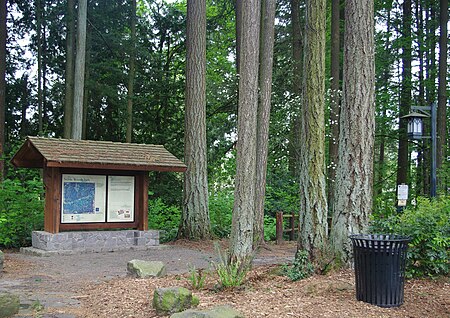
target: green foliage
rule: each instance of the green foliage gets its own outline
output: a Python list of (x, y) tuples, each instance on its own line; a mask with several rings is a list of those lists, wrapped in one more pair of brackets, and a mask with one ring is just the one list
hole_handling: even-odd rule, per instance
[(388, 213), (376, 215), (371, 223), (371, 231), (379, 233), (388, 233), (404, 235), (411, 237), (411, 241), (408, 248), (407, 265), (407, 276), (412, 277), (447, 275), (450, 273), (450, 262), (449, 258), (450, 240), (450, 197), (445, 197), (437, 198), (433, 200), (419, 197), (416, 208), (408, 208), (402, 214)]
[(233, 203), (234, 199), (231, 191), (219, 191), (219, 192), (211, 194), (209, 198), (209, 208), (211, 224), (212, 231), (214, 235), (220, 238), (224, 237), (228, 237), (231, 231)]
[(18, 180), (5, 179), (0, 185), (0, 246), (9, 247), (29, 246), (31, 242), (31, 232), (37, 230), (43, 230), (44, 218), (43, 212), (44, 208), (43, 191), (43, 185), (41, 181), (34, 179), (23, 183)]
[(202, 289), (204, 286), (205, 281), (207, 276), (207, 272), (202, 269), (196, 269), (195, 266), (191, 266), (193, 267), (189, 267), (189, 274), (188, 279), (190, 283), (192, 288), (198, 290)]
[(291, 265), (283, 265), (282, 272), (289, 278), (293, 281), (304, 279), (310, 277), (314, 272), (314, 265), (310, 261), (308, 252), (303, 250), (297, 250), (294, 261)]
[(272, 241), (276, 239), (276, 219), (273, 217), (265, 215), (264, 218), (264, 240), (267, 241)]
[(227, 251), (222, 251), (220, 247), (215, 243), (215, 248), (219, 259), (218, 263), (212, 263), (218, 275), (221, 286), (225, 288), (234, 287), (238, 287), (242, 285), (248, 272), (251, 268), (251, 266), (254, 255), (250, 255), (250, 256), (246, 258), (241, 260), (237, 259), (232, 259)]
[(162, 243), (170, 241), (175, 239), (177, 235), (178, 229), (181, 219), (181, 211), (179, 207), (175, 206), (170, 206), (164, 203), (160, 197), (155, 199), (149, 199), (149, 215), (148, 220), (149, 224), (149, 228), (154, 229), (160, 230), (160, 240)]

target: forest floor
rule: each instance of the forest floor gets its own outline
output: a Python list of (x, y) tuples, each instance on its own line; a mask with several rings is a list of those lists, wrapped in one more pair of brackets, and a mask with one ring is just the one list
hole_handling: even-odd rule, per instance
[[(199, 308), (207, 308), (228, 303), (248, 317), (393, 317), (450, 317), (450, 277), (433, 280), (408, 280), (405, 285), (404, 304), (397, 308), (386, 309), (360, 302), (355, 299), (355, 288), (353, 270), (335, 272), (325, 275), (316, 275), (304, 280), (293, 282), (280, 274), (280, 264), (290, 262), (295, 252), (295, 244), (271, 245), (261, 249), (255, 259), (254, 266), (242, 288), (223, 290), (217, 289), (217, 277), (211, 272), (211, 264), (216, 258), (212, 241), (193, 242), (179, 241), (150, 250), (39, 257), (20, 254), (7, 251), (3, 276), (0, 280), (0, 291), (9, 291), (20, 295), (22, 307), (18, 317), (66, 318), (81, 317), (91, 318), (128, 317), (142, 318), (157, 317), (151, 305), (151, 301), (154, 289), (159, 287), (180, 286), (192, 289), (188, 277), (189, 267), (204, 268), (208, 273), (204, 288), (192, 291), (200, 300)], [(160, 260), (166, 263), (168, 270), (168, 276), (158, 279), (137, 279), (126, 275), (126, 264), (130, 259)], [(221, 245), (225, 247), (227, 242), (222, 241)]]

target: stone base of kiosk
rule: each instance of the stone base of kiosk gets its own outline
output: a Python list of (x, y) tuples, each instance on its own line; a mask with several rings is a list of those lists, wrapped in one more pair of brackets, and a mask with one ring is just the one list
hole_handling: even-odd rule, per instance
[(155, 230), (142, 231), (136, 230), (117, 230), (113, 231), (79, 231), (55, 233), (55, 234), (43, 231), (32, 231), (32, 247), (22, 248), (21, 252), (34, 255), (69, 254), (91, 252), (108, 252), (134, 249), (139, 250), (144, 250), (159, 245), (159, 231)]

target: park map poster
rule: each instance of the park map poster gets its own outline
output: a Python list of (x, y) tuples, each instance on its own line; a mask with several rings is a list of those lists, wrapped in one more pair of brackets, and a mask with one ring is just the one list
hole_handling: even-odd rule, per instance
[(80, 223), (101, 222), (105, 222), (106, 190), (106, 176), (88, 175), (84, 175), (62, 174), (62, 196), (61, 223)]
[(135, 180), (134, 176), (108, 176), (108, 192), (107, 215), (107, 222), (134, 222), (134, 188)]

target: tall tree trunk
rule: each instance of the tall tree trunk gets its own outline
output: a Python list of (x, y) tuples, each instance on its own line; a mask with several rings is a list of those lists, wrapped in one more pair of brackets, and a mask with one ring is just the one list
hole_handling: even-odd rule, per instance
[(304, 55), (304, 71), (301, 119), (301, 133), (302, 139), (300, 157), (300, 195), (301, 199), (300, 210), (300, 231), (298, 248), (308, 251), (312, 259), (316, 258), (321, 249), (325, 246), (328, 232), (327, 218), (328, 212), (326, 193), (325, 166), (325, 118), (324, 114), (325, 102), (325, 45), (326, 23), (326, 0), (309, 0), (306, 6), (305, 40)]
[(126, 142), (131, 143), (132, 141), (132, 117), (133, 109), (134, 87), (135, 68), (136, 40), (136, 0), (131, 0), (132, 6), (131, 19), (130, 23), (131, 37), (131, 47), (129, 63), (128, 83), (127, 100), (127, 121), (126, 138)]
[(37, 84), (38, 106), (38, 134), (41, 135), (43, 134), (43, 103), (42, 80), (42, 22), (43, 18), (42, 13), (42, 1), (46, 0), (36, 0), (35, 4), (36, 8), (36, 26), (37, 48)]
[(303, 63), (303, 53), (302, 32), (300, 14), (300, 0), (290, 0), (291, 10), (291, 20), (292, 32), (291, 37), (292, 41), (293, 77), (293, 88), (292, 86), (293, 99), (291, 112), (293, 115), (293, 119), (291, 123), (289, 142), (289, 169), (291, 173), (295, 178), (295, 181), (299, 179), (300, 144), (301, 143), (300, 130), (300, 112), (302, 85)]
[(185, 162), (187, 166), (187, 170), (184, 176), (183, 213), (179, 236), (191, 239), (204, 239), (210, 237), (210, 221), (208, 209), (207, 153), (206, 146), (206, 33), (206, 0), (187, 0), (187, 15), (186, 64), (185, 129)]
[(82, 126), (84, 86), (85, 74), (85, 65), (86, 43), (86, 33), (87, 11), (87, 0), (79, 0), (78, 13), (77, 36), (77, 44), (75, 64), (74, 95), (73, 113), (72, 132), (72, 139), (80, 140), (82, 136)]
[[(374, 195), (375, 197), (382, 194), (383, 187), (386, 169), (385, 157), (386, 139), (388, 129), (386, 124), (387, 118), (387, 107), (388, 101), (385, 101), (382, 105), (382, 121), (379, 122), (379, 131), (380, 135), (379, 153), (377, 165), (377, 173), (376, 186), (374, 186)], [(384, 53), (382, 57), (387, 64), (384, 68), (380, 85), (376, 90), (382, 90), (384, 96), (389, 96), (390, 94), (391, 61), (390, 54), (391, 40), (390, 42), (391, 24), (391, 7), (387, 8), (386, 19), (386, 38), (384, 48)]]
[(351, 246), (348, 238), (348, 234), (364, 232), (368, 223), (369, 214), (372, 209), (373, 197), (372, 193), (375, 115), (374, 110), (374, 80), (375, 76), (374, 57), (374, 2), (370, 0), (347, 0), (345, 11), (345, 21), (343, 91), (343, 100), (340, 117), (339, 152), (339, 161), (337, 169), (335, 195), (331, 235), (334, 251), (343, 262), (348, 262), (351, 256)]
[[(436, 64), (436, 48), (437, 42), (436, 31), (437, 27), (436, 8), (436, 1), (432, 0), (425, 0), (426, 31), (427, 29), (426, 38), (426, 74), (425, 87), (426, 105), (430, 105), (436, 101), (436, 77), (437, 73)], [(430, 193), (431, 176), (431, 150), (428, 142), (424, 141), (425, 145), (423, 149), (423, 168), (422, 170), (423, 174), (424, 194)], [(431, 126), (429, 121), (424, 121), (424, 135), (431, 135)]]
[(42, 77), (41, 81), (42, 85), (42, 127), (43, 131), (48, 129), (49, 121), (48, 117), (49, 113), (47, 97), (48, 93), (47, 80), (48, 69), (47, 52), (47, 30), (46, 11), (45, 0), (42, 10), (42, 56), (41, 60), (42, 70)]
[[(426, 105), (425, 96), (425, 86), (424, 71), (425, 67), (424, 63), (424, 48), (426, 45), (424, 41), (424, 26), (422, 0), (416, 0), (415, 6), (416, 8), (416, 13), (417, 37), (417, 53), (419, 61), (418, 72), (417, 70), (418, 78), (418, 105)], [(422, 148), (418, 148), (417, 161), (416, 192), (417, 195), (425, 195), (424, 174), (424, 162), (423, 157), (424, 153)]]
[(75, 37), (75, 0), (68, 0), (67, 3), (66, 28), (66, 55), (65, 78), (65, 95), (64, 118), (64, 138), (69, 139), (71, 135), (74, 95), (74, 65)]
[(5, 122), (6, 100), (5, 96), (6, 94), (6, 49), (7, 27), (7, 0), (0, 0), (0, 182), (3, 181), (4, 175), (4, 158), (3, 160), (5, 141)]
[(253, 245), (253, 234), (255, 191), (257, 114), (258, 102), (258, 72), (259, 48), (260, 0), (249, 0), (242, 3), (242, 34), (240, 55), (238, 121), (237, 134), (238, 132), (235, 186), (231, 236), (230, 245), (231, 258), (235, 260), (245, 260), (252, 253)]
[(328, 208), (331, 212), (332, 210), (335, 180), (336, 172), (336, 168), (338, 160), (339, 121), (340, 97), (340, 26), (340, 0), (332, 0), (331, 33), (331, 87), (330, 110), (330, 116), (329, 120), (330, 124), (330, 132), (328, 152), (329, 152), (328, 175), (328, 187), (327, 191), (328, 203)]
[(259, 76), (259, 85), (260, 95), (257, 116), (257, 153), (255, 195), (255, 220), (253, 233), (254, 237), (254, 247), (257, 248), (264, 239), (264, 207), (266, 187), (266, 180), (268, 149), (269, 129), (271, 104), (272, 82), (273, 50), (274, 42), (274, 27), (276, 7), (276, 0), (262, 0), (262, 5), (260, 33), (260, 53)]
[(439, 54), (439, 74), (438, 99), (437, 122), (437, 133), (438, 137), (437, 142), (437, 169), (441, 169), (445, 156), (445, 152), (447, 136), (447, 69), (448, 47), (448, 31), (447, 27), (448, 21), (448, 0), (440, 0), (440, 25)]
[[(401, 92), (399, 110), (399, 117), (405, 116), (410, 112), (411, 102), (412, 74), (411, 70), (412, 50), (412, 44), (411, 29), (412, 23), (411, 0), (405, 0), (403, 3), (403, 10), (402, 33), (403, 37), (402, 42), (402, 77)], [(397, 185), (402, 184), (408, 184), (409, 166), (409, 160), (408, 141), (406, 132), (407, 124), (407, 119), (400, 119), (399, 128), (399, 143), (398, 150), (397, 173)]]
[(24, 139), (27, 135), (27, 122), (26, 115), (28, 107), (28, 74), (24, 73), (22, 77), (22, 95), (21, 102), (22, 106), (21, 117), (20, 136)]
[(85, 69), (85, 80), (83, 100), (83, 104), (82, 125), (82, 139), (85, 140), (87, 139), (88, 123), (89, 103), (90, 93), (89, 89), (88, 84), (90, 77), (90, 69), (91, 69), (90, 65), (91, 39), (91, 28), (88, 27), (86, 37), (86, 46)]

